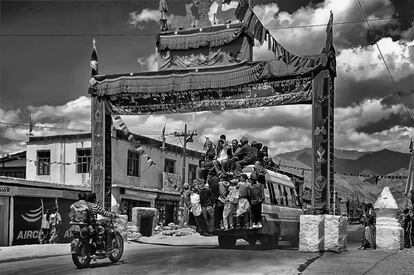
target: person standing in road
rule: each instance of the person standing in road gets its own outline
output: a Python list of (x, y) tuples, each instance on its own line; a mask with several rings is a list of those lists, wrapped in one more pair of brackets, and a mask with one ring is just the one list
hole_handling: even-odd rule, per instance
[(361, 246), (359, 249), (374, 249), (376, 248), (375, 239), (375, 216), (373, 206), (370, 202), (367, 205), (367, 210), (365, 214), (364, 223), (364, 234)]
[(186, 182), (183, 186), (183, 191), (181, 196), (181, 200), (183, 212), (181, 224), (183, 227), (187, 227), (188, 226), (189, 218), (189, 213), (191, 206), (191, 202), (190, 197), (191, 193), (189, 184), (187, 183)]
[(412, 219), (408, 209), (407, 207), (404, 211), (403, 225), (404, 233), (404, 244), (406, 248), (410, 248), (412, 244), (411, 239), (412, 223)]

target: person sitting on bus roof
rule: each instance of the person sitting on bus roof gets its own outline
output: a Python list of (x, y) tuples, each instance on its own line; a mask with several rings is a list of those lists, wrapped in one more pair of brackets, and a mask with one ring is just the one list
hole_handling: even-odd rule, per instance
[(250, 204), (248, 200), (249, 189), (250, 187), (250, 183), (248, 180), (248, 176), (245, 174), (241, 174), (239, 179), (238, 186), (239, 195), (239, 199), (236, 212), (237, 222), (238, 227), (241, 228), (245, 229), (250, 228)]
[(258, 158), (259, 152), (258, 145), (257, 141), (252, 141), (250, 147), (251, 145), (251, 151), (252, 149), (253, 156), (255, 160), (255, 161), (259, 159)]
[(220, 171), (223, 173), (227, 170), (228, 156), (227, 154), (228, 146), (225, 141), (225, 140), (220, 139), (218, 142), (216, 153), (216, 157), (217, 165), (218, 166)]
[(261, 206), (264, 199), (264, 192), (262, 184), (259, 183), (257, 179), (258, 179), (257, 173), (255, 171), (251, 173), (250, 178), (251, 185), (249, 189), (249, 195), (251, 207), (252, 217), (253, 223), (252, 227), (255, 228), (260, 228), (262, 227), (261, 218)]
[(233, 161), (235, 161), (235, 171), (238, 175), (242, 172), (242, 168), (246, 166), (254, 163), (254, 154), (251, 147), (248, 143), (248, 138), (244, 136), (244, 137), (241, 138), (240, 142), (242, 147), (240, 149), (233, 157)]
[(232, 142), (231, 146), (228, 147), (228, 149), (227, 153), (229, 161), (228, 164), (228, 170), (230, 171), (234, 171), (236, 167), (235, 166), (235, 161), (232, 161), (233, 157), (240, 151), (240, 148), (239, 143), (237, 139), (233, 139)]

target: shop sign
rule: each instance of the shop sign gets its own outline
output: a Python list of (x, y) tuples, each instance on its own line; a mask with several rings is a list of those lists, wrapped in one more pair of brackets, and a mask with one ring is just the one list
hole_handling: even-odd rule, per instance
[(23, 197), (17, 196), (14, 199), (14, 222), (13, 245), (34, 244), (39, 243), (39, 234), (41, 227), (42, 215), (49, 209), (51, 209), (56, 206), (56, 200), (58, 211), (62, 219), (62, 222), (58, 228), (58, 237), (55, 242), (61, 243), (70, 242), (71, 238), (70, 229), (69, 218), (68, 214), (70, 205), (74, 202), (74, 200), (47, 198)]
[(11, 188), (8, 186), (0, 186), (0, 194), (3, 195), (5, 194), (10, 195), (11, 193)]
[(182, 176), (178, 174), (163, 172), (163, 189), (164, 191), (175, 192), (180, 192), (182, 189)]

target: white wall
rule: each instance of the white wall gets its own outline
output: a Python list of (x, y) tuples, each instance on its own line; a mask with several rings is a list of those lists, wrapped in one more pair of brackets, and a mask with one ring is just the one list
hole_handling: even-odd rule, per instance
[[(162, 173), (164, 169), (165, 158), (176, 160), (175, 167), (175, 174), (182, 174), (182, 158), (181, 154), (175, 154), (167, 151), (163, 152), (158, 148), (142, 145), (145, 151), (152, 159), (157, 164), (150, 167), (143, 155), (140, 160), (140, 177), (127, 176), (127, 154), (128, 150), (134, 150), (135, 146), (126, 141), (113, 138), (112, 141), (112, 172), (113, 184), (121, 184), (133, 187), (139, 187), (155, 189), (162, 189)], [(187, 156), (186, 161), (186, 180), (188, 173), (188, 163), (198, 165), (198, 160)]]
[[(120, 184), (133, 187), (138, 187), (162, 190), (162, 173), (164, 170), (165, 157), (171, 159), (176, 160), (175, 167), (175, 174), (182, 174), (182, 158), (181, 154), (175, 154), (167, 151), (163, 152), (158, 148), (151, 148), (146, 145), (142, 146), (147, 154), (152, 158), (156, 165), (150, 167), (145, 158), (142, 155), (140, 165), (140, 177), (127, 176), (127, 154), (128, 150), (135, 150), (135, 146), (127, 141), (114, 138), (112, 138), (112, 184)], [(76, 164), (69, 165), (51, 164), (50, 171), (50, 175), (37, 175), (37, 168), (34, 161), (27, 161), (26, 172), (26, 179), (31, 180), (57, 183), (62, 184), (71, 185), (90, 186), (90, 173), (85, 173), (81, 174), (77, 173)], [(50, 150), (51, 154), (51, 162), (59, 162), (72, 163), (77, 161), (76, 156), (76, 148), (91, 148), (91, 141), (88, 139), (80, 141), (64, 141), (60, 140), (50, 141), (41, 141), (27, 144), (27, 160), (37, 160), (37, 150)], [(187, 156), (186, 161), (186, 181), (188, 176), (188, 164), (198, 165), (198, 159)]]
[(73, 163), (77, 161), (76, 148), (91, 148), (91, 141), (87, 139), (80, 141), (41, 141), (36, 144), (30, 143), (27, 146), (27, 154), (26, 179), (38, 181), (51, 182), (60, 184), (84, 186), (90, 186), (90, 177), (89, 173), (77, 173), (76, 164), (65, 165), (59, 164), (50, 164), (50, 175), (37, 175), (37, 167), (35, 164), (34, 160), (37, 160), (37, 151), (42, 150), (50, 150), (51, 162), (56, 162)]

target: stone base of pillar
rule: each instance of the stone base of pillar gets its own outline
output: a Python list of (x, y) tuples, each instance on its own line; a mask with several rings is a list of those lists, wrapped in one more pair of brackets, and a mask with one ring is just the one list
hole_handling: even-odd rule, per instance
[(400, 250), (404, 248), (404, 231), (397, 220), (394, 218), (384, 217), (382, 218), (377, 218), (376, 223), (376, 245), (377, 249), (381, 249)]
[(347, 236), (347, 218), (342, 216), (330, 215), (300, 215), (300, 222), (299, 245), (299, 251), (306, 252), (331, 251), (337, 251), (335, 252), (346, 250)]

